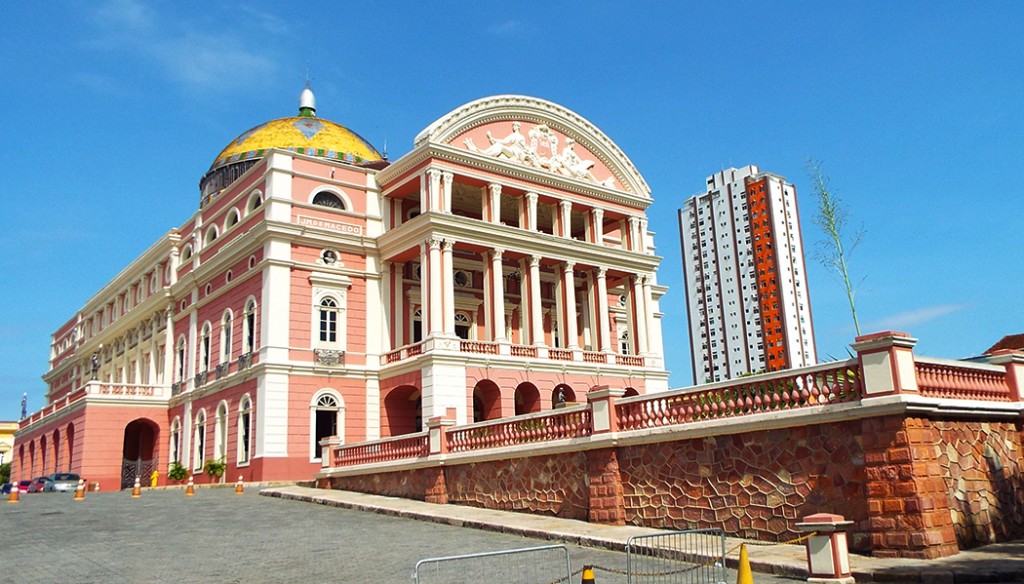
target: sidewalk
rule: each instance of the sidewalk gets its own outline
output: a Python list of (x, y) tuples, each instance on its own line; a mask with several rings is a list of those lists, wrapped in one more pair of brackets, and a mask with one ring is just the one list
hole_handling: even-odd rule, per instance
[[(264, 495), (457, 526), (501, 532), (586, 546), (623, 551), (629, 537), (665, 532), (657, 529), (629, 526), (612, 526), (593, 524), (582, 521), (454, 505), (438, 505), (412, 500), (336, 490), (326, 490), (295, 486), (264, 488), (259, 494)], [(874, 558), (851, 554), (850, 559), (853, 574), (857, 582), (919, 582), (932, 584), (959, 583), (995, 583), (1024, 582), (1024, 541), (985, 546), (939, 560), (899, 560)], [(764, 546), (747, 544), (752, 571), (797, 579), (807, 579), (805, 548), (801, 545), (780, 545)], [(726, 550), (732, 550), (745, 540), (727, 537)], [(728, 567), (735, 568), (738, 560), (738, 552), (731, 552), (727, 558)]]

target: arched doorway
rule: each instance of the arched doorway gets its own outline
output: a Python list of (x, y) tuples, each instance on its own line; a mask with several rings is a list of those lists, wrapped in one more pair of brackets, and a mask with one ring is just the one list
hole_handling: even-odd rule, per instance
[(566, 404), (574, 404), (576, 400), (575, 392), (573, 390), (569, 385), (564, 383), (557, 385), (553, 388), (551, 398), (553, 408), (562, 407)]
[(540, 396), (538, 388), (533, 384), (529, 382), (522, 382), (516, 388), (514, 397), (515, 407), (515, 416), (531, 413), (540, 412), (541, 410)]
[(53, 463), (55, 472), (59, 472), (63, 470), (70, 470), (68, 469), (62, 469), (62, 465), (60, 457), (61, 447), (60, 449), (61, 444), (60, 439), (61, 437), (59, 429), (55, 429), (52, 436), (53, 446)]
[(383, 403), (384, 408), (381, 431), (382, 436), (395, 436), (413, 433), (422, 431), (422, 400), (420, 390), (414, 386), (404, 385), (390, 390), (384, 398)]
[(148, 480), (149, 476), (157, 467), (157, 443), (159, 435), (159, 426), (151, 420), (142, 418), (131, 421), (124, 429), (123, 453), (121, 485), (122, 489), (133, 487), (136, 476), (142, 481)]
[(320, 461), (323, 456), (321, 440), (334, 436), (344, 437), (344, 407), (342, 397), (335, 391), (328, 389), (323, 389), (316, 393), (311, 402), (311, 460)]
[(640, 395), (637, 389), (636, 389), (632, 387), (627, 387), (626, 389), (625, 387), (625, 392), (623, 397), (632, 397)]
[(75, 427), (74, 423), (69, 423), (66, 429), (65, 434), (67, 442), (67, 457), (68, 461), (67, 466), (69, 472), (73, 472), (74, 468), (74, 461)]
[(502, 417), (501, 408), (501, 393), (499, 388), (493, 381), (487, 380), (482, 380), (475, 385), (473, 392), (473, 421), (477, 422), (494, 419)]

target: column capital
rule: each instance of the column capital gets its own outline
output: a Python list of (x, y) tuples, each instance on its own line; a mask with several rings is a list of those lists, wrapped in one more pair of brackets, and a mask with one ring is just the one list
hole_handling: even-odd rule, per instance
[(442, 250), (446, 252), (452, 251), (455, 244), (455, 240), (448, 238), (442, 240)]
[(496, 194), (500, 194), (502, 190), (502, 185), (499, 183), (489, 183), (487, 186), (488, 190), (492, 195)]
[(453, 173), (449, 171), (440, 171), (441, 173), (442, 179), (447, 182), (448, 182), (452, 181), (454, 177), (454, 173)]
[(529, 264), (528, 264), (531, 268), (535, 267), (539, 267), (542, 257), (537, 255), (530, 255), (528, 259)]
[(536, 203), (539, 199), (539, 197), (538, 193), (530, 191), (531, 192), (527, 192), (525, 196), (528, 201), (532, 203)]
[(576, 262), (567, 260), (563, 264), (563, 271), (567, 273), (571, 273), (574, 269), (576, 265)]
[(491, 253), (492, 260), (501, 260), (503, 255), (505, 251), (503, 248), (493, 248), (490, 253)]
[(437, 236), (432, 236), (424, 241), (426, 246), (430, 249), (440, 249), (443, 240)]
[(435, 168), (429, 168), (423, 173), (428, 177), (432, 179), (439, 179), (442, 175), (442, 170)]
[(572, 202), (570, 201), (564, 200), (560, 200), (558, 204), (559, 208), (562, 209), (570, 208), (571, 210)]
[(607, 268), (603, 267), (596, 267), (593, 271), (597, 278), (601, 279), (605, 279), (607, 275)]

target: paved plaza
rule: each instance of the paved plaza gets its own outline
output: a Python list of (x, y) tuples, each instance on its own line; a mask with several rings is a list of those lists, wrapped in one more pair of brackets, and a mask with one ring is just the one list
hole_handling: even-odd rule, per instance
[[(409, 583), (415, 562), (424, 558), (547, 545), (550, 541), (263, 496), (250, 489), (243, 495), (235, 495), (231, 489), (197, 489), (195, 497), (184, 497), (181, 490), (146, 491), (140, 499), (132, 499), (128, 492), (90, 493), (84, 502), (62, 494), (37, 494), (22, 496), (20, 504), (1, 504), (0, 519), (3, 534), (0, 546), (0, 581), (15, 583), (54, 582), (99, 583), (288, 583), (292, 582)], [(570, 545), (570, 555), (573, 572), (588, 564), (624, 570), (627, 562), (623, 553)], [(496, 573), (483, 561), (450, 582), (520, 582), (511, 574)], [(625, 583), (627, 577), (597, 570), (596, 581), (601, 584)], [(757, 574), (757, 582), (794, 582)], [(736, 582), (735, 572), (730, 571), (726, 581)]]

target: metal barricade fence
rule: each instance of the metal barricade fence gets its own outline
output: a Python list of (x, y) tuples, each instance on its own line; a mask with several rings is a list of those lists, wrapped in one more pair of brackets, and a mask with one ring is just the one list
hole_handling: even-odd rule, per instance
[(627, 542), (627, 583), (632, 584), (647, 583), (670, 584), (717, 584), (726, 582), (725, 555), (725, 533), (719, 529), (701, 529), (643, 536), (633, 536)]
[(413, 571), (413, 581), (417, 584), (447, 584), (493, 582), (505, 584), (546, 584), (558, 582), (568, 582), (571, 576), (571, 568), (568, 548), (562, 544), (425, 559), (418, 561)]

